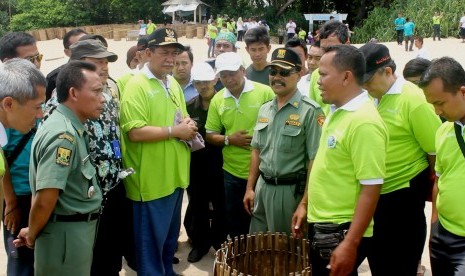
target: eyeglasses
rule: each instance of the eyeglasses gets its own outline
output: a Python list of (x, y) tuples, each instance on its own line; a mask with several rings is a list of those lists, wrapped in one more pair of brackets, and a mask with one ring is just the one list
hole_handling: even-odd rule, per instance
[(38, 53), (38, 54), (35, 55), (30, 57), (29, 57), (24, 58), (32, 63), (35, 63), (37, 61), (39, 63), (41, 62), (43, 58), (43, 54)]
[(274, 76), (278, 75), (278, 74), (282, 77), (289, 77), (291, 74), (296, 73), (297, 73), (297, 71), (293, 69), (282, 69), (279, 71), (273, 68), (271, 68), (269, 72), (269, 75)]

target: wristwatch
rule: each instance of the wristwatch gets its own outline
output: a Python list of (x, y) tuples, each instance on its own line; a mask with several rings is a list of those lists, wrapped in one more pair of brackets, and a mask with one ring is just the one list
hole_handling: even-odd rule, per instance
[(228, 136), (225, 135), (224, 138), (224, 145), (228, 146), (229, 145), (229, 141)]

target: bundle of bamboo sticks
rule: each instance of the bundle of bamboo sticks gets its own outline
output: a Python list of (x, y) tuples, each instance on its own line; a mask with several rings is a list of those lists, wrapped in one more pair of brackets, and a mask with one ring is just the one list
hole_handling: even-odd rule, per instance
[(311, 276), (311, 272), (309, 256), (309, 242), (305, 239), (297, 239), (292, 237), (288, 237), (285, 233), (256, 233), (251, 235), (235, 237), (234, 240), (228, 239), (216, 253), (214, 268), (214, 276), (243, 276), (247, 275), (268, 276), (296, 276), (300, 275), (305, 276)]

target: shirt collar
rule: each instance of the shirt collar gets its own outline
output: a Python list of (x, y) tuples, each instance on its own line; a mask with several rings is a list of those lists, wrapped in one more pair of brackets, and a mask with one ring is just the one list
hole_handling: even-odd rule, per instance
[(162, 86), (163, 87), (170, 87), (170, 80), (167, 76), (166, 84), (160, 79), (156, 77), (148, 67), (148, 63), (146, 63), (142, 69), (139, 71), (142, 73), (149, 79), (154, 79), (158, 81)]
[[(249, 80), (245, 77), (244, 78), (245, 82), (244, 87), (241, 93), (243, 93), (250, 92), (254, 90), (254, 87), (253, 82)], [(234, 97), (230, 91), (225, 87), (224, 98), (233, 97)]]
[(402, 87), (406, 81), (405, 80), (405, 79), (399, 76), (397, 76), (396, 80), (386, 93), (387, 94), (401, 94), (402, 90)]
[(0, 146), (3, 147), (8, 144), (8, 139), (6, 133), (6, 131), (2, 123), (0, 121)]
[(334, 113), (335, 111), (340, 109), (348, 111), (355, 111), (357, 110), (369, 99), (368, 94), (364, 89), (362, 93), (361, 93), (357, 96), (353, 98), (348, 102), (342, 106), (338, 108), (337, 109), (335, 105), (331, 105), (330, 108), (331, 113)]
[[(301, 100), (301, 99), (303, 96), (297, 89), (296, 92), (294, 94), (287, 102), (284, 106), (289, 105), (293, 106), (293, 107), (297, 108), (300, 106)], [(272, 106), (277, 106), (277, 98), (275, 97), (272, 102)]]
[(463, 136), (465, 128), (465, 127), (463, 123), (460, 121), (455, 121), (455, 124), (459, 125), (461, 128), (461, 132)]
[(62, 104), (59, 104), (56, 110), (65, 116), (70, 121), (73, 126), (77, 131), (80, 136), (82, 136), (85, 131), (85, 128), (83, 124), (78, 118), (75, 113), (70, 110), (69, 108)]

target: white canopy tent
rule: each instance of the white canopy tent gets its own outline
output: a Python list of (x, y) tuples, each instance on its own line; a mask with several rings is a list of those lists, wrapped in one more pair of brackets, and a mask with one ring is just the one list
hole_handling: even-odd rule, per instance
[(342, 22), (345, 20), (346, 20), (348, 14), (330, 13), (326, 13), (328, 14), (304, 14), (305, 19), (308, 21), (309, 21), (309, 29), (311, 33), (313, 30), (314, 21), (326, 21), (330, 20), (331, 15), (334, 19), (339, 21)]
[(199, 10), (198, 15), (199, 20), (198, 21), (201, 22), (202, 10), (202, 6), (204, 6), (205, 11), (206, 9), (205, 5), (206, 6), (210, 6), (209, 5), (199, 0), (169, 0), (161, 4), (164, 6), (163, 13), (167, 14), (168, 13), (172, 13), (173, 23), (175, 19), (175, 12), (180, 11), (186, 12), (187, 11), (193, 11), (194, 15), (194, 23), (197, 23), (197, 8)]

